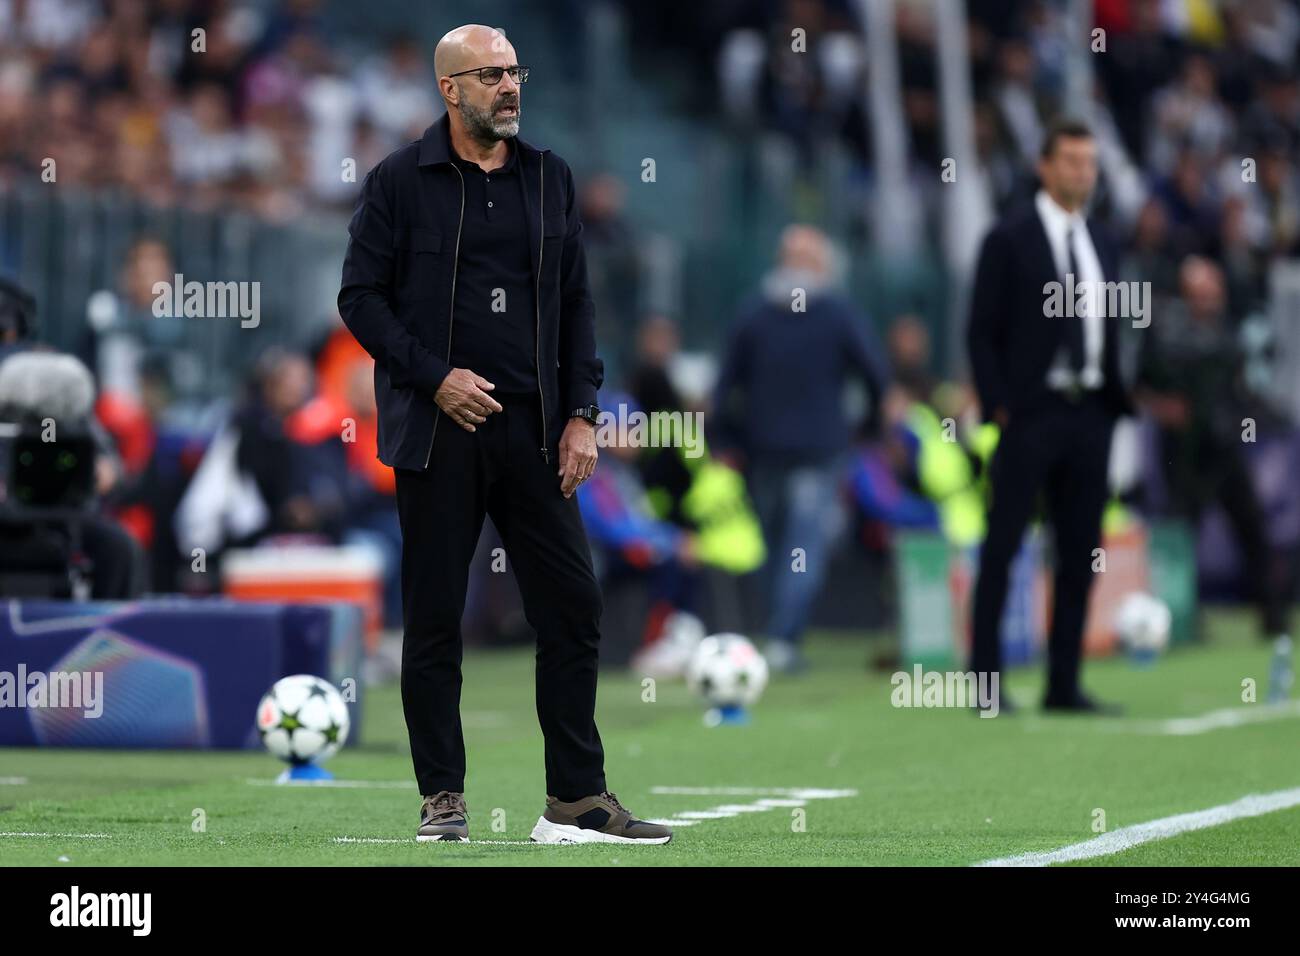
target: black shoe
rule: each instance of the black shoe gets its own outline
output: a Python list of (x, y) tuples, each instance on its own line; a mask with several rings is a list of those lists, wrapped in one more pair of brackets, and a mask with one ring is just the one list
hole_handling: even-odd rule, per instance
[(1090, 697), (1079, 690), (1070, 696), (1059, 697), (1050, 695), (1043, 700), (1043, 710), (1048, 711), (1085, 714), (1100, 716), (1118, 716), (1123, 713), (1123, 709), (1120, 705), (1101, 702)]

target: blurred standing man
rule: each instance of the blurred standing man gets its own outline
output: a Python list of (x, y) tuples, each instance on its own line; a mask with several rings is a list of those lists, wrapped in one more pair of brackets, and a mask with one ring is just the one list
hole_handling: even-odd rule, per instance
[(821, 590), (832, 545), (844, 520), (839, 485), (844, 479), (852, 433), (844, 405), (845, 384), (859, 378), (870, 390), (873, 414), (878, 410), (886, 379), (880, 346), (869, 335), (866, 321), (846, 298), (834, 290), (831, 245), (820, 229), (793, 224), (782, 235), (778, 267), (766, 277), (761, 297), (743, 307), (724, 357), (714, 397), (721, 433), (718, 447), (741, 452), (748, 467), (750, 487), (768, 547), (765, 589), (771, 600), (766, 653), (772, 668), (788, 673), (805, 667), (800, 642), (813, 604)]
[[(1063, 317), (1051, 315), (1047, 306), (1049, 283), (1061, 283), (1070, 295), (1071, 286), (1117, 279), (1116, 253), (1095, 224), (1085, 220), (1084, 209), (1097, 181), (1096, 143), (1086, 125), (1066, 122), (1050, 128), (1043, 142), (1038, 168), (1041, 187), (1032, 203), (1011, 212), (986, 236), (977, 267), (968, 334), (970, 359), (984, 417), (998, 424), (1003, 432), (991, 467), (992, 498), (974, 598), (972, 670), (979, 674), (1001, 671), (1000, 623), (1007, 594), (1008, 570), (1042, 491), (1054, 531), (1056, 562), (1045, 709), (1085, 712), (1111, 711), (1081, 691), (1079, 677), (1084, 624), (1107, 489), (1109, 448), (1115, 418), (1131, 409), (1119, 375), (1118, 316), (1104, 316), (1104, 307), (1068, 311)], [(1002, 713), (1011, 710), (1005, 698), (998, 706)]]
[(514, 565), (527, 618), (538, 634), (535, 701), (545, 740), (547, 807), (531, 835), (538, 842), (669, 842), (670, 829), (636, 820), (606, 789), (601, 742), (594, 719), (601, 599), (574, 491), (596, 467), (596, 397), (604, 372), (595, 350), (594, 321), (572, 173), (562, 158), (518, 139), (521, 86), (529, 77), (503, 33), (482, 25), (465, 25), (445, 34), (435, 50), (435, 70), (448, 113), (412, 143), (389, 155), (366, 176), (351, 224), (338, 307), (348, 327), (375, 360), (379, 458), (396, 469), (396, 494), (403, 537), (402, 580), (404, 622), (402, 696), (416, 776), (423, 799), (418, 840), (468, 840), (464, 744), (459, 711), (462, 649), (460, 628), (469, 568), (485, 514), (491, 515)]
[(1210, 259), (1188, 255), (1179, 269), (1181, 301), (1174, 303), (1153, 336), (1144, 337), (1136, 398), (1159, 426), (1160, 457), (1173, 512), (1197, 527), (1207, 507), (1217, 501), (1227, 515), (1242, 553), (1245, 575), (1259, 610), (1262, 635), (1275, 639), (1288, 639), (1289, 616), (1286, 567), (1270, 544), (1265, 511), (1254, 487), (1242, 437), (1242, 423), (1256, 399), (1245, 388), (1244, 355), (1228, 319), (1226, 283), (1222, 269)]

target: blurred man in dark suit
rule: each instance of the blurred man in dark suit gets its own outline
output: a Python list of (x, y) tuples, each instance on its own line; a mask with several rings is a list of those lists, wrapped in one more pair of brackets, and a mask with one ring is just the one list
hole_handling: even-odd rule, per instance
[(986, 236), (978, 263), (968, 333), (970, 358), (984, 418), (998, 423), (1003, 433), (991, 468), (992, 499), (974, 599), (972, 671), (996, 673), (1001, 667), (999, 632), (1007, 592), (1008, 569), (1042, 492), (1055, 537), (1056, 561), (1053, 613), (1048, 643), (1049, 667), (1045, 709), (1091, 712), (1107, 710), (1081, 691), (1079, 674), (1084, 622), (1107, 490), (1108, 459), (1113, 423), (1129, 406), (1119, 372), (1117, 315), (1106, 315), (1105, 296), (1096, 295), (1059, 314), (1048, 304), (1052, 291), (1091, 287), (1117, 279), (1116, 250), (1083, 211), (1097, 181), (1096, 143), (1086, 125), (1066, 122), (1053, 126), (1044, 139), (1038, 169), (1041, 187), (1032, 202), (1011, 212)]

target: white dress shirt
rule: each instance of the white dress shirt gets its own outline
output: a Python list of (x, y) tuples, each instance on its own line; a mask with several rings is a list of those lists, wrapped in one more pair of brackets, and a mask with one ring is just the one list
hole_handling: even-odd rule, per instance
[[(1058, 204), (1041, 188), (1035, 198), (1036, 207), (1051, 247), (1058, 277), (1064, 283), (1069, 267), (1067, 239), (1073, 229), (1073, 250), (1078, 272), (1074, 278), (1076, 295), (1071, 307), (1082, 310), (1084, 333), (1085, 364), (1077, 380), (1074, 371), (1069, 367), (1068, 350), (1063, 348), (1054, 359), (1047, 376), (1049, 388), (1068, 389), (1078, 386), (1089, 389), (1100, 388), (1103, 382), (1102, 361), (1104, 330), (1104, 298), (1100, 290), (1105, 277), (1085, 219), (1079, 212), (1069, 213)], [(1094, 284), (1094, 295), (1078, 300), (1077, 289), (1085, 282)], [(1047, 321), (1062, 321), (1062, 318), (1048, 318)], [(1090, 302), (1098, 307), (1088, 308)]]

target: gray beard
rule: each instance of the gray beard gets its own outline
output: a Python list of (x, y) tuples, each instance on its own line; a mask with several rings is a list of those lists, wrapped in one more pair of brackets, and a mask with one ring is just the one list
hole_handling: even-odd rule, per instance
[(828, 276), (806, 270), (777, 266), (765, 275), (762, 281), (762, 291), (768, 300), (789, 308), (793, 290), (797, 288), (804, 290), (809, 300), (834, 289), (835, 283)]
[(517, 135), (519, 131), (522, 108), (516, 104), (517, 112), (514, 117), (499, 120), (495, 119), (491, 109), (478, 109), (462, 98), (458, 104), (458, 110), (468, 133), (475, 141), (487, 144), (511, 138)]

